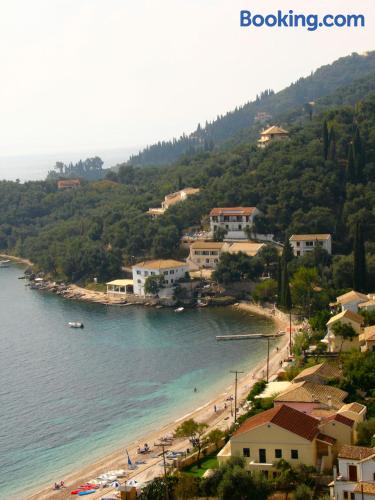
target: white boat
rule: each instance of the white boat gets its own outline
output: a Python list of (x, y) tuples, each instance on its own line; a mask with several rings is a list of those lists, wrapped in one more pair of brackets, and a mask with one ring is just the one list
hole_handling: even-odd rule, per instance
[(0, 263), (0, 268), (4, 268), (9, 267), (9, 263), (12, 261), (8, 260), (1, 260)]
[(69, 322), (68, 324), (70, 328), (78, 328), (82, 329), (84, 328), (84, 324), (81, 322)]
[(184, 307), (180, 307), (176, 309), (175, 308), (174, 312), (179, 313), (183, 312), (184, 311)]

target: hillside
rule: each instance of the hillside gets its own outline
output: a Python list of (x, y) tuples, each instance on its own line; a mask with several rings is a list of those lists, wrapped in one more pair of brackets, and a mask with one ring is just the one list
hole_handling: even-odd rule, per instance
[(347, 57), (341, 58), (332, 64), (323, 66), (306, 78), (301, 78), (287, 88), (277, 93), (268, 90), (262, 93), (255, 101), (249, 102), (222, 116), (218, 116), (213, 122), (206, 122), (204, 127), (198, 126), (196, 130), (190, 134), (183, 134), (180, 138), (169, 141), (161, 141), (144, 149), (138, 154), (131, 157), (128, 163), (135, 166), (142, 165), (163, 165), (173, 163), (184, 155), (192, 155), (201, 151), (210, 151), (216, 149), (234, 138), (234, 142), (249, 140), (246, 136), (248, 129), (254, 126), (258, 132), (262, 124), (254, 121), (258, 113), (271, 114), (273, 121), (277, 122), (282, 120), (283, 115), (291, 109), (304, 106), (310, 102), (333, 93), (339, 88), (350, 84), (356, 80), (375, 71), (375, 50), (364, 55), (353, 54)]
[[(81, 189), (59, 192), (54, 182), (0, 183), (0, 251), (17, 253), (36, 262), (40, 268), (75, 281), (95, 276), (104, 279), (118, 275), (122, 261), (129, 263), (142, 258), (178, 256), (179, 239), (186, 228), (199, 225), (213, 206), (257, 205), (265, 215), (256, 222), (261, 232), (271, 232), (282, 241), (286, 232), (332, 232), (335, 253), (346, 254), (351, 253), (355, 222), (361, 222), (365, 230), (369, 255), (369, 270), (375, 273), (375, 78), (373, 74), (317, 102), (312, 119), (296, 109), (289, 112), (292, 121), (286, 123), (290, 132), (290, 141), (275, 143), (260, 151), (253, 142), (237, 144), (222, 151), (204, 152), (170, 167), (122, 167), (118, 174), (112, 173), (107, 180), (83, 184)], [(173, 207), (161, 219), (152, 220), (144, 214), (148, 208), (159, 204), (164, 195), (175, 190), (179, 186), (201, 187), (201, 194)], [(330, 134), (330, 142), (326, 159), (324, 153), (323, 126), (326, 121)], [(352, 142), (361, 144), (354, 158), (349, 155)], [(348, 273), (341, 273), (344, 285)], [(354, 88), (356, 99), (352, 98)]]

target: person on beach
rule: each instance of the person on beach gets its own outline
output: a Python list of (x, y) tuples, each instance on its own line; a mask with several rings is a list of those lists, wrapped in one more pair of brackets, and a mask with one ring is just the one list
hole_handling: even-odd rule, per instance
[(214, 406), (214, 410), (215, 414), (217, 412), (217, 408), (215, 404)]
[(195, 386), (194, 388), (194, 392), (196, 393), (197, 392), (197, 388)]

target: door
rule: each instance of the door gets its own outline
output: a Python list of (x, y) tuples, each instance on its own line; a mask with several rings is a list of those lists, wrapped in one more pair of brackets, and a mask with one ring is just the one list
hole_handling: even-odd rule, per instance
[(354, 465), (350, 465), (348, 466), (349, 476), (349, 481), (356, 482), (357, 482), (357, 467)]
[(266, 450), (264, 449), (259, 449), (259, 462), (262, 463), (266, 463)]

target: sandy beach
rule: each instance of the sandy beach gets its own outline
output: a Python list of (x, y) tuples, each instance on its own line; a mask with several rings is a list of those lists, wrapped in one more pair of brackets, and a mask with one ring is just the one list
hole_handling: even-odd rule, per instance
[[(229, 402), (224, 409), (225, 399), (234, 394), (234, 384), (230, 384), (223, 393), (214, 395), (211, 401), (174, 421), (132, 442), (128, 440), (119, 438), (119, 449), (97, 461), (63, 477), (55, 477), (56, 481), (65, 480), (66, 489), (54, 491), (51, 484), (23, 497), (29, 500), (63, 499), (72, 498), (70, 492), (81, 485), (110, 470), (124, 469), (128, 471), (125, 477), (120, 483), (133, 478), (140, 482), (149, 481), (163, 472), (161, 450), (153, 445), (163, 436), (172, 434), (180, 423), (186, 419), (193, 418), (198, 421), (208, 423), (208, 432), (215, 427), (224, 430), (230, 427), (233, 422)], [(238, 396), (239, 406), (246, 397), (253, 384), (264, 376), (266, 368), (266, 360), (264, 359), (255, 367), (238, 380)], [(275, 322), (275, 331), (287, 330), (289, 323), (288, 317), (279, 311), (274, 312), (249, 303), (243, 303), (232, 306), (252, 314), (259, 314), (269, 316)], [(280, 362), (288, 357), (288, 349), (289, 335), (284, 335), (278, 344), (278, 348), (273, 348), (270, 354), (269, 374), (271, 378), (277, 373), (280, 367)], [(138, 466), (136, 470), (127, 470), (127, 460), (125, 449), (127, 449), (132, 460), (144, 459), (146, 463)], [(192, 445), (186, 440), (174, 440), (172, 445), (168, 449), (178, 451), (184, 451)], [(147, 442), (153, 450), (148, 456), (137, 455), (137, 448), (142, 445)], [(90, 495), (90, 498), (99, 499), (111, 492), (110, 488), (100, 489), (94, 494)], [(217, 411), (213, 411), (215, 406)]]

